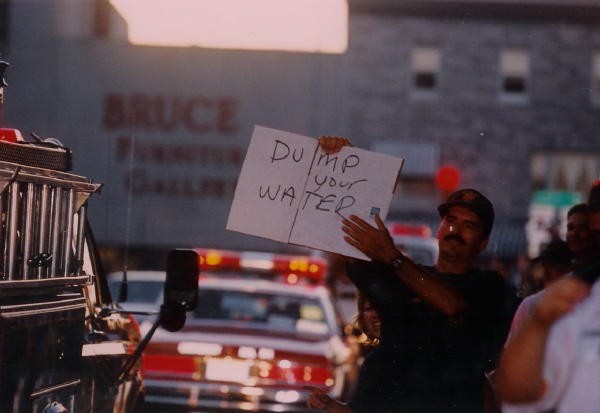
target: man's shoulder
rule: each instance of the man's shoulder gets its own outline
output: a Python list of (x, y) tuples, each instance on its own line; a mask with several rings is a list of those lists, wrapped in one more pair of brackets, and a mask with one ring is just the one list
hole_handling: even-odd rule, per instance
[(469, 276), (481, 282), (486, 282), (486, 283), (502, 285), (504, 284), (504, 278), (497, 271), (491, 270), (485, 270), (477, 268), (472, 268), (468, 273)]
[(504, 285), (504, 280), (500, 274), (496, 271), (492, 270), (485, 270), (474, 267), (468, 271), (464, 273), (460, 274), (451, 274), (439, 272), (435, 267), (431, 266), (423, 266), (423, 268), (431, 273), (441, 277), (455, 278), (460, 278), (466, 281), (470, 281), (474, 283), (488, 283), (494, 285)]
[(499, 272), (495, 271), (496, 270), (482, 269), (477, 267), (473, 267), (469, 272), (469, 273), (476, 274), (480, 276), (488, 277), (493, 278), (502, 278), (502, 277)]

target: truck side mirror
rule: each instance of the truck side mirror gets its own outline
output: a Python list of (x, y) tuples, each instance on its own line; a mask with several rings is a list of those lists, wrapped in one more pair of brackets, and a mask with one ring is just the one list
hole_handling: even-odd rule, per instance
[(168, 331), (177, 331), (181, 329), (185, 323), (186, 311), (190, 311), (196, 308), (198, 297), (199, 255), (196, 251), (189, 249), (176, 249), (170, 251), (167, 258), (167, 271), (164, 289), (164, 299), (160, 311), (160, 325)]

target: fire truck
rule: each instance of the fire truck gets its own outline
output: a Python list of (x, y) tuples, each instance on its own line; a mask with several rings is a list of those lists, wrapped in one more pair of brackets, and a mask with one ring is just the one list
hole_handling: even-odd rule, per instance
[[(69, 150), (52, 141), (24, 142), (16, 129), (0, 129), (0, 411), (34, 413), (85, 412), (133, 412), (143, 404), (143, 391), (140, 361), (141, 353), (152, 333), (142, 339), (139, 327), (131, 315), (119, 309), (113, 302), (86, 214), (88, 201), (103, 186), (71, 172), (71, 155)], [(154, 331), (160, 324), (174, 332), (184, 324), (186, 311), (195, 301), (194, 296), (186, 295), (187, 279), (195, 286), (197, 277), (195, 253), (190, 261), (185, 251), (174, 251), (167, 264), (172, 269), (168, 272), (164, 291), (165, 303), (162, 307)], [(7, 64), (0, 62), (0, 97), (4, 87), (3, 72)], [(181, 268), (189, 263), (187, 272)]]

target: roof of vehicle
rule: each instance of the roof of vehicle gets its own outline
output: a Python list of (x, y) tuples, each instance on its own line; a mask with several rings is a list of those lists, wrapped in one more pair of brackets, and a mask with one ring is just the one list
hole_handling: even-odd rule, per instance
[(271, 281), (263, 279), (244, 279), (245, 274), (238, 277), (233, 277), (229, 275), (225, 277), (220, 277), (219, 275), (210, 273), (203, 273), (199, 280), (199, 285), (202, 289), (207, 287), (211, 288), (229, 290), (243, 290), (251, 292), (260, 292), (283, 293), (294, 295), (310, 296), (314, 297), (323, 295), (327, 296), (328, 294), (326, 287), (318, 285), (316, 286), (292, 285), (280, 282)]
[[(270, 294), (276, 296), (285, 296), (304, 297), (308, 299), (315, 299), (319, 301), (323, 307), (326, 322), (331, 332), (336, 331), (336, 318), (334, 305), (330, 291), (325, 286), (319, 285), (292, 285), (280, 282), (272, 281), (261, 279), (246, 279), (229, 275), (220, 278), (218, 274), (204, 273), (199, 279), (199, 289), (208, 289), (246, 292), (249, 294)], [(162, 296), (158, 298), (162, 300)], [(189, 319), (193, 319), (192, 315)]]
[[(166, 278), (166, 272), (157, 270), (127, 270), (127, 279), (134, 281), (157, 281), (164, 282)], [(116, 279), (120, 281), (123, 277), (123, 271), (116, 271), (108, 274), (108, 280), (112, 280)]]

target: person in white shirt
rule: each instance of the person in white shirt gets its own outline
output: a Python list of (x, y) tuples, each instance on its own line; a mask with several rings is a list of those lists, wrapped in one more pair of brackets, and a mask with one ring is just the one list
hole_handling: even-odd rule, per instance
[[(572, 263), (573, 255), (569, 247), (566, 242), (559, 239), (555, 239), (548, 244), (542, 251), (539, 256), (534, 259), (533, 262), (539, 264), (543, 267), (543, 277), (544, 287), (548, 286), (552, 283), (568, 273), (572, 270)], [(542, 295), (544, 290), (543, 289), (535, 293), (524, 298), (516, 310), (512, 320), (506, 343), (508, 343), (523, 327), (533, 315), (535, 307)]]
[(497, 389), (501, 400), (503, 413), (529, 413), (553, 411), (557, 413), (600, 413), (600, 282), (596, 281), (592, 287), (586, 282), (574, 276), (566, 276), (546, 288), (535, 307), (532, 317), (507, 345), (503, 353), (496, 374)]

